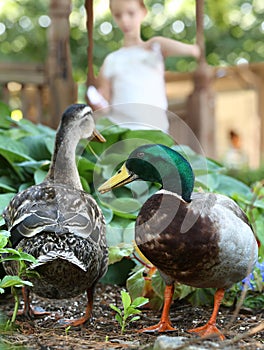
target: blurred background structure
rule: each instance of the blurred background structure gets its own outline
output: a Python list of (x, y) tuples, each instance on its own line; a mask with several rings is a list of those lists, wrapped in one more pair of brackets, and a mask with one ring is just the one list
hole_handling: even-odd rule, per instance
[[(223, 161), (230, 145), (229, 132), (233, 130), (240, 135), (242, 149), (247, 155), (250, 166), (257, 167), (263, 159), (264, 151), (264, 22), (263, 18), (264, 4), (262, 0), (223, 0), (218, 2), (205, 1), (200, 24), (204, 27), (205, 53), (204, 57), (210, 67), (204, 74), (209, 74), (205, 80), (201, 79), (201, 71), (194, 60), (185, 58), (170, 59), (166, 60), (166, 76), (169, 110), (177, 114), (190, 125), (200, 140), (207, 154)], [(56, 128), (62, 111), (67, 105), (76, 101), (84, 101), (87, 75), (87, 49), (89, 45), (87, 33), (86, 12), (88, 0), (51, 0), (47, 2), (34, 2), (30, 0), (12, 1), (0, 1), (0, 99), (11, 106), (14, 118), (24, 117)], [(142, 30), (142, 37), (146, 39), (154, 35), (165, 35), (186, 42), (194, 42), (196, 35), (196, 4), (194, 0), (146, 0), (146, 5), (150, 10)], [(112, 20), (108, 10), (108, 0), (94, 0), (93, 67), (96, 75), (106, 54), (119, 48), (122, 37)], [(210, 85), (210, 107), (212, 111), (212, 119), (207, 118), (204, 124), (198, 123), (200, 127), (197, 131), (197, 110), (190, 108), (190, 102), (198, 96), (194, 89), (204, 89), (203, 83)], [(170, 130), (173, 137), (174, 127), (172, 117)], [(207, 129), (207, 136), (199, 135)]]

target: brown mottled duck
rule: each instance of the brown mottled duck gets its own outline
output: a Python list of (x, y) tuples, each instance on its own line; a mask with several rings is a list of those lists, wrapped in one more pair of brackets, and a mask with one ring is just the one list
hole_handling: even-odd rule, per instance
[[(105, 223), (103, 215), (94, 198), (83, 190), (76, 165), (75, 154), (77, 145), (81, 139), (95, 139), (101, 142), (105, 142), (104, 138), (95, 128), (91, 107), (83, 104), (75, 104), (68, 107), (63, 114), (56, 134), (54, 151), (51, 162), (49, 171), (45, 179), (41, 184), (32, 186), (16, 195), (11, 201), (3, 213), (7, 228), (11, 234), (12, 246), (32, 255), (37, 259), (37, 263), (29, 265), (28, 269), (37, 272), (38, 277), (32, 277), (33, 286), (32, 291), (42, 297), (56, 299), (74, 297), (86, 291), (88, 300), (85, 315), (77, 320), (70, 321), (65, 323), (75, 326), (82, 325), (91, 317), (94, 291), (97, 282), (105, 273), (107, 269), (108, 257), (105, 233)], [(26, 317), (32, 317), (38, 314), (30, 305), (29, 297), (30, 289), (25, 286), (24, 293), (24, 308), (22, 312)], [(17, 264), (13, 261), (9, 261), (4, 263), (6, 271), (11, 274), (17, 274)]]

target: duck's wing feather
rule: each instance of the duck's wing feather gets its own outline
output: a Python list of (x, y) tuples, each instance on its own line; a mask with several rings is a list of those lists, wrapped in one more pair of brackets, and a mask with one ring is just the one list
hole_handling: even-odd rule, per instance
[(53, 232), (60, 234), (70, 232), (84, 238), (92, 237), (93, 241), (98, 241), (99, 237), (99, 232), (103, 229), (104, 223), (104, 218), (96, 202), (90, 195), (83, 191), (56, 184), (44, 183), (43, 184), (34, 186), (16, 195), (5, 210), (3, 216), (6, 222), (8, 228), (12, 234), (12, 242), (15, 247), (22, 237), (31, 237), (41, 232)]

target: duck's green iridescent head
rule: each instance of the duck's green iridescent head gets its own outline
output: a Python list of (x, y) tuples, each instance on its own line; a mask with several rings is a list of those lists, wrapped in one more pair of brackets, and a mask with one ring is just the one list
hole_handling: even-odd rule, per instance
[(101, 186), (100, 186), (99, 191), (103, 193), (124, 185), (135, 180), (142, 180), (160, 183), (165, 190), (171, 191), (181, 195), (185, 201), (190, 202), (190, 199), (194, 184), (194, 177), (192, 169), (188, 161), (182, 156), (179, 153), (168, 147), (160, 144), (148, 144), (139, 147), (130, 154), (127, 160), (118, 172), (110, 179)]

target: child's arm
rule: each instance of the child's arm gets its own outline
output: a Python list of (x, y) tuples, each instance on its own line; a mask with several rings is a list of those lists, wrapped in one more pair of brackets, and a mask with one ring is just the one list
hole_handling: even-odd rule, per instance
[(98, 90), (103, 97), (109, 102), (111, 99), (111, 80), (105, 77), (104, 72), (104, 64), (99, 71), (98, 80)]
[(184, 43), (171, 39), (163, 37), (154, 37), (146, 42), (150, 45), (154, 44), (155, 43), (159, 43), (162, 53), (164, 57), (175, 56), (192, 56), (196, 58), (197, 59), (199, 58), (201, 53), (200, 50), (199, 46), (196, 44), (193, 45)]
[(111, 98), (111, 83), (110, 79), (107, 79), (103, 74), (103, 66), (102, 66), (99, 73), (97, 81), (97, 89), (93, 86), (89, 88), (88, 89), (87, 94), (89, 99), (93, 106), (94, 111), (95, 110), (105, 108), (109, 106), (109, 102)]

